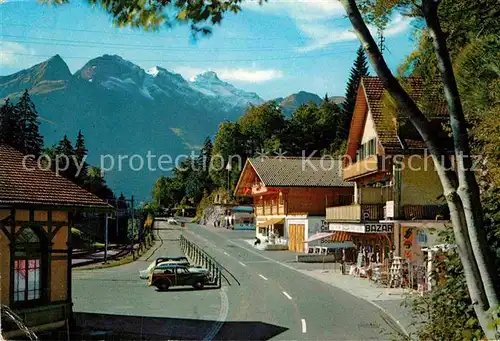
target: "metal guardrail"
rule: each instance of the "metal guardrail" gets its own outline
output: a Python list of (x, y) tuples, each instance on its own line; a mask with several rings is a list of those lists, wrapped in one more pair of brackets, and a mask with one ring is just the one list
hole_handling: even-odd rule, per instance
[(181, 249), (184, 253), (195, 265), (200, 266), (207, 268), (214, 279), (216, 284), (220, 289), (222, 278), (231, 286), (231, 281), (224, 274), (225, 271), (238, 285), (241, 285), (235, 276), (224, 267), (195, 243), (187, 239), (182, 235), (181, 235), (179, 240)]

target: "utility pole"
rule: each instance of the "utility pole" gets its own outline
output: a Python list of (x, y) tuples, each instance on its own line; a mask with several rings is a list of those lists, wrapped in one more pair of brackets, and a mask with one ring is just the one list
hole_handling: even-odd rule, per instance
[(120, 208), (118, 206), (118, 202), (115, 202), (116, 206), (116, 217), (115, 221), (116, 227), (116, 237), (118, 241), (119, 239), (119, 212)]
[(232, 169), (232, 166), (229, 160), (226, 167), (226, 169), (228, 172), (228, 187), (227, 185), (228, 191), (228, 195), (230, 192), (230, 173)]
[[(106, 211), (105, 216), (105, 242), (104, 259), (104, 263), (107, 263), (108, 245), (108, 214)], [(108, 200), (105, 201), (108, 202)]]
[(131, 239), (130, 237), (131, 243), (131, 253), (133, 256), (134, 248), (134, 224), (135, 220), (134, 213), (134, 198), (132, 195), (131, 200), (131, 218), (132, 222), (131, 227)]

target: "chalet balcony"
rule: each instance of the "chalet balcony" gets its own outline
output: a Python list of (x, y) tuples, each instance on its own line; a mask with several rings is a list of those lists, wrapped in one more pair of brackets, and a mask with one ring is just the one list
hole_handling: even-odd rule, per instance
[(404, 205), (402, 209), (401, 215), (399, 218), (387, 217), (388, 211), (393, 210), (393, 208), (389, 209), (391, 202), (386, 203), (388, 204), (356, 204), (345, 206), (328, 207), (326, 210), (326, 221), (345, 222), (354, 222), (377, 221), (390, 219), (399, 220), (449, 220), (449, 212), (447, 207), (439, 205)]
[(349, 181), (358, 177), (370, 174), (375, 173), (381, 170), (381, 166), (382, 162), (380, 157), (376, 155), (371, 155), (364, 159), (350, 164), (343, 168), (343, 176), (344, 180)]
[(404, 220), (449, 220), (449, 208), (445, 205), (403, 205), (403, 212)]
[(285, 208), (284, 204), (279, 204), (281, 205), (264, 205), (266, 206), (258, 205), (254, 206), (255, 210), (255, 214), (258, 216), (267, 215), (284, 215), (285, 213)]
[(326, 208), (326, 220), (329, 221), (350, 222), (373, 221), (378, 221), (384, 219), (384, 208), (385, 204), (352, 204), (354, 205), (331, 207)]

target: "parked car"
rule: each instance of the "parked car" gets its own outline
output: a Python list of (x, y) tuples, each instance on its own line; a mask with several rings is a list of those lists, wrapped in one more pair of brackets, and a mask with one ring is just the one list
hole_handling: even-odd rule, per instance
[(178, 225), (178, 221), (172, 217), (171, 217), (167, 219), (167, 223), (169, 224)]
[(183, 256), (163, 256), (165, 257), (160, 257), (158, 258), (149, 265), (146, 269), (142, 270), (139, 271), (140, 276), (138, 276), (142, 279), (148, 279), (150, 274), (152, 273), (154, 268), (157, 266), (165, 264), (176, 264), (183, 265), (189, 267), (190, 267), (190, 264), (187, 258)]
[(206, 271), (192, 271), (189, 267), (177, 264), (162, 264), (162, 265), (155, 267), (152, 273), (149, 277), (148, 285), (157, 287), (160, 291), (168, 290), (169, 287), (174, 286), (191, 286), (196, 289), (202, 289), (206, 284), (210, 284), (212, 281), (209, 271), (204, 269)]

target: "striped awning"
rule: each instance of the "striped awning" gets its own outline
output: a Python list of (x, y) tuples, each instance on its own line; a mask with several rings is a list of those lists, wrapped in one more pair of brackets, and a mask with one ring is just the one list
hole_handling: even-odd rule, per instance
[(259, 222), (258, 225), (258, 227), (266, 227), (272, 225), (279, 224), (283, 224), (284, 222), (284, 218), (271, 218), (273, 219), (269, 219), (263, 222)]
[(304, 243), (306, 243), (321, 239), (322, 239), (329, 242), (336, 243), (340, 243), (348, 241), (352, 241), (350, 233), (346, 232), (336, 231), (330, 231), (326, 232), (320, 232), (313, 235), (308, 238)]
[(334, 233), (329, 240), (332, 242), (341, 242), (352, 241), (351, 234), (348, 232), (335, 231)]

